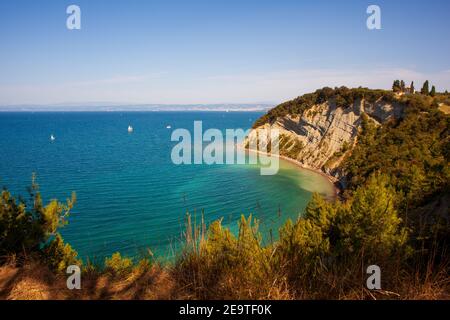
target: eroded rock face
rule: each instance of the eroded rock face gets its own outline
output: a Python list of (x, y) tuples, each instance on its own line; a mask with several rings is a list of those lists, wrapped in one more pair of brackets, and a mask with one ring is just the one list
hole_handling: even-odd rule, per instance
[[(351, 106), (345, 108), (337, 107), (333, 101), (314, 106), (307, 110), (300, 116), (287, 116), (278, 118), (275, 123), (262, 126), (251, 132), (248, 139), (247, 144), (254, 145), (257, 138), (257, 129), (278, 129), (280, 134), (279, 154), (296, 160), (305, 167), (320, 170), (339, 179), (341, 175), (339, 165), (347, 152), (351, 152), (351, 148), (355, 145), (362, 121), (362, 113), (366, 114), (378, 124), (386, 121), (393, 117), (397, 118), (403, 115), (403, 106), (379, 101), (372, 103), (363, 100), (356, 102)], [(259, 134), (260, 143), (264, 146), (268, 144), (268, 137)]]

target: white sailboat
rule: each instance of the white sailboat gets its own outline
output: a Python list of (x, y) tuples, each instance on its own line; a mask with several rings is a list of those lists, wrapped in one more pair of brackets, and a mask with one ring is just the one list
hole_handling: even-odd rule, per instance
[(171, 125), (167, 125), (166, 128), (167, 129), (171, 129), (172, 128)]
[(50, 139), (51, 141), (55, 141), (56, 139), (53, 134), (51, 134)]
[(133, 128), (130, 124), (128, 127), (128, 131), (129, 133), (133, 132), (134, 129)]

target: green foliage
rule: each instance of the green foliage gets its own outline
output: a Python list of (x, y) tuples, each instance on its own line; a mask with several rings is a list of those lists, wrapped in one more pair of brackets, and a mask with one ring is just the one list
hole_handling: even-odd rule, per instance
[(362, 128), (358, 138), (358, 143), (341, 165), (346, 176), (347, 186), (346, 195), (350, 200), (354, 196), (355, 190), (367, 183), (369, 177), (378, 171), (389, 178), (388, 183), (398, 196), (395, 207), (399, 216), (404, 217), (404, 223), (409, 229), (416, 249), (425, 252), (424, 248), (436, 250), (447, 246), (449, 241), (448, 232), (450, 225), (448, 221), (448, 210), (439, 209), (448, 197), (450, 176), (449, 161), (450, 151), (450, 116), (438, 110), (438, 105), (448, 99), (443, 93), (433, 97), (422, 95), (410, 95), (406, 97), (402, 97), (401, 102), (405, 104), (405, 113), (403, 118), (390, 121), (378, 126), (366, 116), (363, 117)]
[[(239, 226), (239, 230), (237, 238), (233, 237), (228, 229), (223, 229), (220, 222), (213, 223), (209, 230), (207, 239), (203, 244), (203, 253), (208, 264), (213, 267), (217, 262), (229, 269), (238, 267), (245, 273), (247, 268), (260, 262), (264, 257), (265, 253), (261, 246), (261, 236), (258, 232), (258, 223), (255, 219), (252, 224), (252, 216), (246, 219), (242, 216)], [(252, 277), (257, 276), (258, 272), (250, 271), (247, 277)]]
[(304, 147), (303, 143), (300, 141), (294, 138), (292, 138), (284, 134), (283, 133), (280, 137), (279, 146), (279, 154), (290, 158), (295, 159), (297, 158), (300, 152)]
[(392, 87), (393, 92), (400, 92), (401, 90), (401, 85), (399, 80), (395, 80)]
[(116, 251), (110, 258), (106, 258), (105, 261), (105, 270), (115, 275), (121, 276), (124, 275), (132, 270), (133, 266), (133, 260), (129, 258), (122, 257), (120, 253)]
[[(329, 203), (318, 194), (314, 194), (303, 215), (294, 223), (289, 220), (279, 231), (279, 240), (272, 245), (263, 247), (256, 223), (252, 223), (251, 217), (247, 219), (242, 217), (237, 237), (229, 229), (223, 227), (220, 221), (212, 222), (205, 236), (199, 235), (188, 237), (187, 246), (178, 259), (175, 268), (175, 275), (183, 288), (187, 287), (196, 297), (204, 299), (221, 297), (245, 299), (273, 297), (274, 292), (299, 292), (304, 289), (323, 287), (324, 291), (332, 289), (332, 284), (325, 282), (330, 270), (342, 272), (341, 278), (353, 277), (354, 270), (361, 264), (380, 263), (397, 259), (404, 259), (409, 253), (408, 234), (396, 210), (397, 194), (388, 184), (387, 176), (374, 173), (364, 185), (356, 189), (351, 199), (344, 202)], [(193, 234), (192, 228), (188, 227), (188, 233)], [(195, 240), (196, 245), (191, 244)]]
[[(270, 297), (271, 288), (269, 279), (274, 277), (270, 263), (270, 249), (261, 245), (261, 235), (258, 231), (258, 222), (251, 217), (247, 219), (242, 216), (237, 236), (233, 235), (229, 229), (222, 226), (221, 220), (213, 222), (209, 227), (206, 235), (200, 237), (196, 244), (192, 243), (193, 237), (187, 237), (187, 244), (177, 260), (175, 269), (179, 279), (189, 285), (191, 290), (205, 299), (212, 298), (219, 296), (231, 298), (241, 298)], [(187, 233), (191, 233), (191, 227), (187, 226)]]
[(405, 86), (406, 88), (404, 80), (401, 80), (400, 84), (400, 88), (401, 92), (404, 92), (405, 90)]
[(283, 271), (289, 279), (295, 283), (315, 281), (318, 277), (323, 277), (323, 273), (338, 265), (343, 269), (357, 263), (355, 260), (363, 256), (366, 263), (380, 262), (400, 254), (407, 254), (410, 249), (406, 246), (407, 236), (406, 229), (401, 225), (401, 221), (395, 208), (396, 194), (388, 185), (387, 178), (382, 175), (374, 174), (365, 185), (357, 190), (351, 200), (344, 202), (329, 203), (317, 194), (315, 194), (305, 210), (304, 215), (294, 224), (289, 220), (280, 231), (280, 239), (276, 246), (276, 266), (283, 266)]
[(276, 248), (277, 265), (284, 266), (284, 271), (290, 279), (295, 279), (317, 275), (324, 267), (325, 258), (330, 252), (330, 241), (326, 234), (330, 228), (335, 215), (335, 208), (324, 200), (319, 195), (315, 194), (306, 209), (305, 217), (301, 218), (294, 224), (290, 220), (280, 229), (279, 234), (280, 238)]
[(429, 82), (430, 81), (426, 80), (423, 85), (421, 90), (421, 94), (425, 95), (429, 95)]
[(297, 158), (299, 153), (303, 148), (304, 147), (301, 141), (296, 140), (295, 139), (289, 147), (289, 150), (286, 151), (286, 156), (288, 156), (290, 158), (295, 159)]
[(397, 121), (388, 123), (378, 127), (367, 117), (363, 117), (362, 130), (358, 139), (358, 143), (343, 165), (348, 177), (348, 186), (351, 191), (363, 184), (371, 174), (378, 171), (386, 174), (390, 179), (390, 183), (396, 191), (408, 197), (410, 205), (418, 205), (431, 196), (439, 192), (448, 184), (450, 174), (448, 166), (450, 143), (448, 136), (450, 128), (450, 117), (436, 110), (433, 106), (422, 103), (424, 98), (415, 97), (410, 99), (406, 108), (407, 112), (404, 118)]
[(344, 141), (341, 148), (341, 152), (344, 154), (345, 153), (350, 149), (351, 145), (348, 141)]
[(435, 97), (436, 93), (436, 90), (434, 85), (433, 84), (431, 91), (430, 90), (430, 95), (431, 97)]
[(133, 267), (133, 271), (138, 274), (142, 274), (146, 272), (151, 270), (152, 264), (150, 259), (146, 258), (141, 258)]
[(388, 102), (396, 99), (393, 93), (385, 90), (373, 90), (365, 88), (356, 88), (350, 89), (343, 86), (335, 89), (327, 87), (317, 90), (313, 93), (309, 93), (287, 102), (283, 103), (272, 109), (266, 114), (260, 118), (254, 123), (253, 128), (256, 128), (267, 123), (271, 123), (275, 122), (277, 118), (288, 115), (299, 116), (303, 115), (305, 111), (309, 110), (313, 106), (318, 104), (334, 102), (337, 107), (347, 108), (357, 101), (363, 99), (372, 102), (382, 99)]
[(59, 232), (52, 241), (44, 248), (42, 253), (47, 265), (52, 269), (59, 272), (65, 272), (68, 266), (73, 265), (81, 265), (81, 261), (77, 259), (77, 253), (69, 244), (65, 244)]
[(48, 257), (51, 265), (57, 269), (68, 261), (73, 261), (72, 257), (74, 253), (69, 247), (65, 247), (61, 237), (56, 231), (67, 223), (67, 218), (75, 201), (75, 193), (64, 205), (56, 200), (51, 201), (44, 207), (38, 186), (33, 176), (32, 186), (30, 189), (30, 201), (26, 202), (22, 199), (17, 200), (6, 190), (2, 191), (0, 199), (0, 256), (0, 260), (10, 256), (23, 257), (32, 254), (52, 253), (56, 255)]
[(396, 209), (396, 194), (393, 188), (389, 186), (388, 179), (382, 175), (375, 174), (370, 177), (365, 185), (357, 189), (350, 200), (337, 209), (336, 224), (336, 236), (335, 243), (337, 253), (350, 254), (363, 250), (366, 255), (375, 259), (385, 256), (389, 256), (399, 251), (397, 250), (406, 244), (407, 234), (406, 230), (401, 225), (401, 220)]

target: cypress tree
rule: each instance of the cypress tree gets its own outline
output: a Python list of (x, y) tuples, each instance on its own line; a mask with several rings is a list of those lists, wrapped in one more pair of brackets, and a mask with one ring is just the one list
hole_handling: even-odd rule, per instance
[(429, 95), (429, 82), (430, 81), (426, 80), (423, 85), (422, 89), (421, 90), (421, 94), (428, 95)]
[(414, 81), (412, 81), (410, 86), (410, 90), (413, 95), (415, 89), (414, 86)]
[(400, 91), (400, 82), (399, 80), (395, 80), (392, 87), (393, 92), (397, 92)]
[(430, 94), (430, 96), (434, 97), (436, 94), (436, 90), (434, 85), (433, 84)]

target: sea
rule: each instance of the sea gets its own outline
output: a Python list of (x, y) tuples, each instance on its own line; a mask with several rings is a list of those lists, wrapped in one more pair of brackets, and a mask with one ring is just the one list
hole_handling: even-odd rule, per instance
[[(14, 196), (29, 199), (28, 191), (34, 173), (43, 198), (47, 202), (53, 199), (64, 201), (75, 191), (77, 200), (70, 214), (67, 225), (60, 230), (63, 237), (79, 254), (83, 261), (100, 262), (117, 251), (124, 256), (137, 258), (150, 252), (157, 259), (172, 259), (177, 253), (183, 238), (187, 214), (199, 225), (203, 218), (206, 225), (221, 218), (223, 225), (236, 233), (241, 215), (257, 218), (264, 242), (274, 241), (281, 226), (289, 219), (294, 220), (301, 215), (314, 191), (326, 196), (331, 196), (335, 190), (327, 178), (310, 170), (302, 169), (292, 163), (281, 160), (279, 172), (274, 175), (261, 175), (260, 164), (174, 164), (171, 156), (173, 148), (180, 142), (170, 139), (175, 129), (186, 129), (193, 134), (195, 121), (202, 121), (203, 131), (213, 127), (223, 132), (227, 129), (248, 129), (264, 113), (258, 112), (1, 112), (0, 117), (0, 186), (8, 189)], [(128, 133), (128, 125), (134, 129)]]

